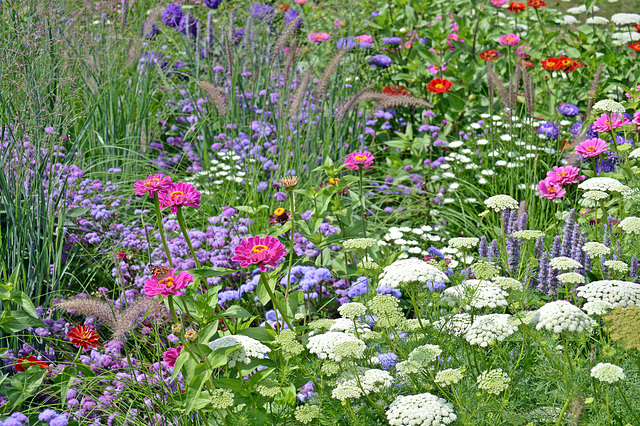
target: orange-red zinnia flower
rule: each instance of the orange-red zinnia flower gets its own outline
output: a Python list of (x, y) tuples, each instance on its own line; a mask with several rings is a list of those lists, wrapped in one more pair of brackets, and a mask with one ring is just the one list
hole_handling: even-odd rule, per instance
[(508, 7), (508, 10), (517, 13), (519, 13), (524, 11), (526, 7), (524, 3), (515, 2), (511, 2)]
[(47, 369), (51, 368), (45, 361), (38, 360), (35, 356), (25, 357), (19, 358), (14, 366), (15, 370), (19, 372), (23, 372), (30, 367), (35, 365), (42, 368)]
[(493, 59), (496, 59), (502, 55), (496, 50), (494, 49), (490, 49), (479, 54), (480, 58), (486, 61), (493, 61)]
[(70, 339), (72, 344), (77, 347), (82, 347), (87, 350), (90, 347), (97, 347), (99, 338), (100, 338), (98, 334), (91, 325), (83, 325), (71, 328), (69, 333), (67, 335)]
[(382, 92), (388, 95), (395, 96), (412, 96), (404, 87), (396, 85), (392, 85), (382, 88)]
[(449, 91), (453, 85), (449, 80), (440, 78), (436, 78), (429, 82), (427, 86), (427, 90), (432, 93), (441, 94)]
[(528, 5), (529, 6), (536, 8), (540, 8), (541, 7), (546, 6), (546, 2), (541, 0), (529, 0)]
[(640, 52), (640, 42), (636, 42), (629, 45), (628, 46), (628, 47), (635, 51)]
[(554, 71), (559, 69), (561, 68), (561, 64), (559, 59), (554, 57), (550, 57), (545, 60), (542, 60), (540, 63), (542, 67), (546, 70), (550, 71)]

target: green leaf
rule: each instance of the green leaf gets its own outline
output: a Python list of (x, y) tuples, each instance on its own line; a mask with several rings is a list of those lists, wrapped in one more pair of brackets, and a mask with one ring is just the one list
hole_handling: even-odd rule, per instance
[(66, 213), (66, 217), (72, 218), (76, 218), (82, 216), (88, 212), (90, 211), (90, 207), (77, 207), (79, 208), (75, 208), (69, 209)]
[(171, 381), (174, 381), (177, 377), (177, 376), (180, 372), (185, 362), (190, 358), (190, 354), (187, 350), (183, 348), (180, 353), (174, 365)]
[(23, 311), (12, 310), (11, 312), (3, 311), (0, 317), (0, 330), (8, 334), (16, 333), (30, 327), (36, 327), (43, 326), (43, 324), (39, 319), (35, 318)]
[(6, 388), (6, 394), (7, 396), (14, 406), (16, 406), (33, 394), (41, 385), (49, 370), (35, 366), (31, 366), (27, 371), (16, 374), (11, 380), (11, 387)]
[(23, 292), (18, 291), (14, 291), (10, 296), (10, 301), (15, 303), (31, 316), (37, 319), (38, 317), (35, 307), (30, 298)]
[(252, 316), (252, 314), (243, 308), (239, 305), (232, 305), (221, 314), (222, 316), (232, 318), (248, 318)]
[(238, 272), (238, 270), (231, 269), (225, 268), (210, 268), (206, 267), (201, 269), (194, 269), (187, 271), (193, 275), (202, 278), (210, 278), (219, 277), (227, 275)]
[(246, 336), (251, 337), (263, 343), (269, 343), (273, 341), (274, 337), (270, 335), (266, 329), (261, 327), (253, 327), (242, 330), (239, 330), (237, 334)]

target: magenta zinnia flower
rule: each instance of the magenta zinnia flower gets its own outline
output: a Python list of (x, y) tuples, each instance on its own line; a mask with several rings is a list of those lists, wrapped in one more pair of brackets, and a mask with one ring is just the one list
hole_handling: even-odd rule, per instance
[(593, 127), (594, 131), (599, 132), (607, 132), (613, 129), (622, 128), (625, 123), (625, 117), (621, 116), (614, 112), (609, 113), (604, 113), (593, 123)]
[(344, 161), (345, 167), (351, 170), (358, 170), (361, 166), (363, 169), (371, 167), (375, 158), (370, 152), (366, 151), (364, 152), (356, 152), (349, 154), (347, 158)]
[(176, 278), (175, 273), (175, 269), (172, 269), (169, 275), (159, 280), (156, 276), (153, 276), (146, 281), (143, 291), (150, 299), (157, 295), (165, 296), (174, 295), (180, 295), (182, 289), (188, 286), (193, 280), (193, 276), (189, 273), (182, 271)]
[(634, 113), (634, 117), (631, 122), (636, 125), (636, 129), (638, 129), (640, 126), (640, 110)]
[(163, 191), (159, 193), (159, 200), (162, 208), (171, 207), (171, 212), (175, 214), (177, 211), (177, 206), (189, 206), (199, 208), (201, 197), (200, 193), (194, 185), (181, 182), (173, 184)]
[(148, 191), (150, 196), (152, 198), (154, 197), (154, 193), (163, 191), (172, 185), (171, 178), (170, 176), (164, 176), (161, 174), (154, 175), (149, 175), (147, 180), (143, 180), (137, 181), (134, 185), (136, 195), (143, 195)]
[(585, 158), (591, 158), (596, 157), (604, 152), (608, 151), (608, 143), (600, 138), (593, 138), (583, 142), (575, 148), (575, 153), (580, 155)]
[(516, 34), (510, 33), (512, 34), (507, 34), (500, 37), (498, 41), (499, 44), (505, 46), (515, 46), (522, 40)]
[(173, 368), (175, 365), (175, 363), (180, 354), (183, 347), (181, 346), (176, 347), (178, 348), (170, 348), (166, 351), (164, 352), (163, 356), (163, 360), (168, 366)]
[(548, 178), (547, 178), (539, 182), (537, 188), (540, 192), (540, 198), (546, 198), (550, 199), (561, 198), (566, 194), (566, 190), (561, 186), (552, 181)]
[(358, 36), (354, 39), (358, 42), (361, 43), (372, 43), (374, 42), (374, 38), (370, 35), (364, 34), (362, 35)]
[(287, 253), (284, 249), (285, 247), (277, 238), (269, 236), (263, 237), (255, 236), (241, 242), (234, 250), (235, 255), (231, 260), (240, 262), (240, 265), (243, 269), (252, 264), (259, 265), (262, 272), (267, 270), (266, 265), (277, 266), (277, 262)]
[(308, 35), (308, 39), (312, 42), (318, 44), (320, 44), (330, 39), (330, 35), (327, 33), (312, 33)]
[(569, 165), (570, 166), (560, 167), (554, 166), (552, 171), (547, 171), (547, 180), (558, 185), (562, 186), (578, 182), (585, 179), (585, 175), (579, 175), (580, 169)]

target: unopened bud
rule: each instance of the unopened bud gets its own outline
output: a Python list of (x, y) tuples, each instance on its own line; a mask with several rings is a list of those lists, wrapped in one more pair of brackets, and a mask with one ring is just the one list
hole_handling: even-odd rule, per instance
[(294, 176), (290, 176), (292, 177), (285, 177), (280, 179), (280, 181), (283, 186), (286, 190), (292, 191), (297, 185), (299, 181), (298, 177)]
[(190, 342), (193, 343), (197, 342), (198, 338), (198, 334), (196, 330), (190, 329), (185, 332), (185, 339)]
[(181, 333), (182, 333), (183, 329), (182, 324), (180, 323), (176, 323), (172, 325), (171, 330), (173, 334), (177, 335)]

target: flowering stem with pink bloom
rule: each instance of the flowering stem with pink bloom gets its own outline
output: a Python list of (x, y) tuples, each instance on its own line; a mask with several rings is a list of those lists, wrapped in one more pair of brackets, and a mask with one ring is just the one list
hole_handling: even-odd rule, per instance
[(173, 268), (173, 264), (171, 255), (167, 244), (166, 239), (165, 233), (162, 221), (162, 217), (159, 202), (159, 197), (157, 196), (153, 198), (155, 207), (157, 222), (160, 233), (161, 238), (163, 245), (170, 267)]
[(197, 258), (196, 254), (189, 236), (183, 214), (180, 206), (178, 206), (177, 211), (177, 217), (181, 230), (189, 248), (192, 256), (194, 259), (197, 268), (201, 270), (201, 265)]
[(291, 277), (291, 272), (293, 265), (293, 259), (295, 239), (294, 227), (295, 207), (295, 192), (291, 190), (290, 195), (290, 217), (289, 219), (291, 223), (290, 231), (291, 235), (291, 249), (289, 257), (289, 265), (287, 275), (287, 286), (285, 292), (285, 297), (288, 298), (289, 293), (290, 289)]
[(363, 237), (366, 238), (366, 230), (365, 207), (365, 203), (363, 189), (363, 166), (359, 164), (359, 189), (361, 201), (361, 216), (363, 233)]

